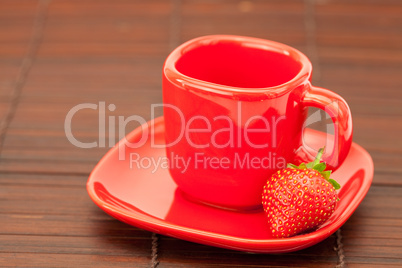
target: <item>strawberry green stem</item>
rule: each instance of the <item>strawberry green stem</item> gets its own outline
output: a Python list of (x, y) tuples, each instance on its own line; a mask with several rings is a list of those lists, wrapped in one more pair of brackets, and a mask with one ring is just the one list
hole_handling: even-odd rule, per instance
[(313, 169), (317, 171), (322, 175), (324, 179), (331, 183), (333, 187), (337, 190), (341, 187), (335, 180), (331, 179), (330, 178), (331, 172), (333, 171), (329, 170), (326, 170), (326, 164), (323, 162), (321, 162), (321, 158), (325, 149), (325, 147), (324, 147), (320, 149), (319, 150), (316, 157), (315, 156), (315, 160), (306, 164), (302, 162), (299, 166), (293, 165), (295, 164), (288, 163), (287, 167), (289, 168), (298, 169)]
[(325, 147), (321, 148), (320, 148), (314, 161), (313, 162), (312, 166), (314, 167), (315, 166), (320, 163), (321, 159), (322, 156), (324, 151)]

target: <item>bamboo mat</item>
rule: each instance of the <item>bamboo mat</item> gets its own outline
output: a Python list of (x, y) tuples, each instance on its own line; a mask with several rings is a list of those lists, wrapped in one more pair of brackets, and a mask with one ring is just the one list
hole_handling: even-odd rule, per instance
[[(100, 0), (66, 1), (0, 0), (0, 267), (147, 267), (151, 266), (166, 267), (335, 267), (402, 267), (402, 254), (402, 127), (402, 2), (396, 0), (238, 1), (221, 0), (187, 1), (130, 1), (126, 0), (112, 1)], [(69, 110), (80, 103), (115, 105), (116, 109), (108, 115), (125, 117), (135, 114), (150, 119), (150, 104), (161, 103), (161, 72), (163, 61), (172, 49), (183, 42), (198, 36), (217, 33), (253, 36), (278, 41), (296, 47), (308, 55), (314, 66), (313, 84), (331, 89), (342, 95), (350, 105), (354, 121), (354, 141), (369, 151), (375, 161), (375, 174), (373, 184), (366, 198), (341, 230), (316, 246), (297, 252), (285, 254), (250, 254), (201, 245), (163, 236), (158, 236), (122, 223), (104, 214), (88, 197), (85, 186), (89, 173), (109, 148), (108, 141), (104, 148), (79, 149), (67, 141), (63, 122)], [(73, 119), (73, 134), (83, 142), (98, 140), (98, 112), (85, 108)], [(137, 125), (127, 125), (127, 133)]]

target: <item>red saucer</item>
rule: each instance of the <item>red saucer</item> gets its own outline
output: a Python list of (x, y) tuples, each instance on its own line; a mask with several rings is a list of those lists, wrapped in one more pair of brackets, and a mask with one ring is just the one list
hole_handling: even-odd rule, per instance
[[(92, 171), (87, 184), (88, 193), (94, 202), (107, 213), (116, 218), (131, 225), (161, 234), (203, 244), (231, 249), (253, 252), (271, 253), (296, 251), (313, 245), (325, 239), (341, 227), (357, 208), (369, 189), (373, 176), (373, 163), (369, 154), (361, 147), (354, 143), (347, 158), (338, 170), (333, 173), (332, 177), (342, 185), (339, 195), (340, 201), (336, 210), (329, 220), (319, 229), (313, 232), (285, 239), (275, 239), (271, 237), (265, 217), (262, 211), (245, 213), (225, 210), (191, 202), (184, 198), (181, 191), (177, 187), (166, 168), (158, 168), (154, 170), (154, 166), (145, 168), (149, 163), (145, 160), (138, 168), (135, 163), (130, 169), (130, 154), (141, 157), (141, 159), (157, 159), (165, 156), (165, 148), (151, 148), (150, 137), (143, 146), (135, 149), (126, 148), (126, 160), (119, 160), (119, 149), (126, 145), (122, 141), (109, 151)], [(154, 144), (164, 144), (164, 120), (161, 116), (142, 127), (148, 128), (153, 125), (154, 131)], [(325, 134), (317, 131), (309, 130), (304, 134), (305, 142), (315, 148), (325, 143)], [(139, 140), (142, 136), (141, 127), (127, 135), (126, 140), (132, 142)]]

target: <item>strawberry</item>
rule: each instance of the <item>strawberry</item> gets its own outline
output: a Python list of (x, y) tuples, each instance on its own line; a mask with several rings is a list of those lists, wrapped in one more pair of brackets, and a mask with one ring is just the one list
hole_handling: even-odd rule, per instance
[(334, 211), (339, 200), (336, 190), (341, 187), (337, 182), (329, 178), (331, 171), (326, 169), (326, 164), (320, 161), (324, 148), (321, 148), (313, 162), (306, 164), (303, 163), (298, 166), (292, 164), (288, 164), (287, 168), (274, 173), (264, 186), (262, 196), (262, 202), (265, 213), (267, 215), (273, 237), (281, 238), (293, 236), (300, 233), (314, 229), (326, 221)]

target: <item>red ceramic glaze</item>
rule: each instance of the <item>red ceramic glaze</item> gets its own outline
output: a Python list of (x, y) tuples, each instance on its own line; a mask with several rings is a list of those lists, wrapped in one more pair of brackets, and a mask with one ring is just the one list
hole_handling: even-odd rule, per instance
[[(296, 251), (313, 245), (325, 239), (343, 225), (356, 209), (366, 194), (372, 181), (373, 173), (373, 161), (367, 152), (357, 144), (353, 143), (351, 149), (344, 162), (331, 176), (339, 182), (342, 186), (339, 192), (340, 201), (334, 213), (327, 222), (316, 231), (289, 238), (275, 239), (271, 236), (265, 216), (262, 210), (243, 212), (222, 209), (189, 201), (177, 187), (166, 167), (155, 168), (151, 167), (147, 168), (130, 165), (130, 157), (134, 154), (144, 160), (144, 165), (148, 164), (146, 160), (166, 158), (165, 148), (156, 148), (152, 143), (164, 144), (165, 128), (164, 119), (161, 117), (133, 131), (123, 140), (106, 154), (91, 173), (87, 185), (88, 192), (93, 201), (107, 213), (116, 218), (131, 225), (161, 234), (203, 244), (220, 247), (250, 252), (271, 253)], [(326, 138), (326, 134), (308, 129), (304, 135), (306, 143), (315, 148), (319, 148)], [(127, 147), (126, 143), (134, 143), (142, 138), (144, 132), (155, 134), (153, 140), (148, 138), (144, 144), (138, 148)], [(119, 159), (119, 150), (124, 152), (125, 160)]]
[[(168, 56), (163, 69), (163, 99), (165, 107), (167, 155), (173, 163), (175, 157), (190, 160), (189, 166), (175, 165), (170, 168), (171, 175), (182, 191), (193, 199), (201, 202), (234, 209), (250, 209), (260, 205), (259, 194), (267, 177), (275, 171), (285, 166), (287, 162), (296, 163), (312, 160), (317, 152), (304, 145), (302, 131), (307, 113), (307, 108), (311, 106), (325, 110), (333, 120), (335, 127), (335, 141), (332, 146), (327, 146), (323, 159), (332, 169), (336, 169), (344, 160), (348, 153), (352, 140), (352, 121), (350, 111), (345, 101), (338, 95), (326, 89), (314, 87), (310, 83), (312, 72), (312, 66), (306, 56), (299, 51), (286, 45), (271, 41), (247, 37), (217, 35), (201, 37), (187, 42), (177, 48)], [(230, 166), (211, 165), (207, 159), (226, 158)], [(260, 160), (265, 158), (265, 165), (249, 163), (254, 159)], [(201, 128), (202, 131), (187, 131)], [(201, 162), (196, 163), (197, 155)]]

